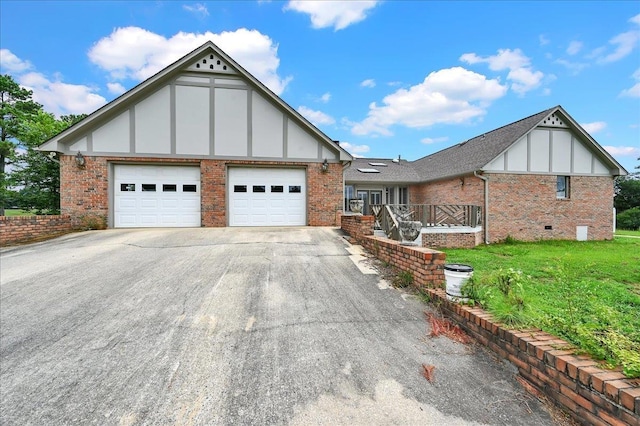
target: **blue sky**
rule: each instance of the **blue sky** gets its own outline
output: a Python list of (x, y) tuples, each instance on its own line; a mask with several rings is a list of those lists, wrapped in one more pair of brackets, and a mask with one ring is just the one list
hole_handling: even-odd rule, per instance
[(259, 1), (217, 2), (163, 1), (93, 2), (1, 0), (0, 5), (0, 69), (34, 92), (34, 98), (55, 114), (89, 113), (210, 39), (285, 100), (353, 154), (370, 157), (416, 159), (472, 137), (559, 104), (629, 171), (633, 171), (640, 153), (640, 3), (631, 1), (512, 2), (324, 1)]

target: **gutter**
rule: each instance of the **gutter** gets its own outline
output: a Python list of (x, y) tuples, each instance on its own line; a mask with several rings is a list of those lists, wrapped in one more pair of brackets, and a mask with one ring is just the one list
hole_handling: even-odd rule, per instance
[(489, 182), (487, 178), (478, 174), (478, 171), (473, 171), (474, 176), (484, 181), (484, 225), (483, 229), (484, 239), (485, 244), (489, 244), (489, 200)]

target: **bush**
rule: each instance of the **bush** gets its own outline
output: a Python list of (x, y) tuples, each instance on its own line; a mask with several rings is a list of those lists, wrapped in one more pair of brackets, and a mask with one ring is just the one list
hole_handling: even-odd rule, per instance
[(621, 213), (617, 214), (616, 219), (616, 226), (618, 229), (631, 230), (640, 230), (640, 207), (634, 207), (636, 208), (628, 209)]

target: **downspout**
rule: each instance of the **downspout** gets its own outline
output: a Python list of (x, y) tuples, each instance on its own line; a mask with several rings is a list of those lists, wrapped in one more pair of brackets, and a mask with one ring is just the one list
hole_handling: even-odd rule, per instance
[(344, 161), (343, 164), (343, 175), (342, 198), (341, 196), (342, 202), (342, 209), (341, 209), (343, 213), (344, 214), (346, 210), (346, 206), (344, 205), (345, 185), (346, 187), (345, 175), (345, 171), (352, 165), (352, 161)]
[(484, 215), (483, 213), (484, 220), (484, 227), (483, 231), (485, 244), (489, 244), (489, 186), (489, 182), (487, 178), (478, 174), (477, 171), (474, 171), (474, 176), (484, 181)]

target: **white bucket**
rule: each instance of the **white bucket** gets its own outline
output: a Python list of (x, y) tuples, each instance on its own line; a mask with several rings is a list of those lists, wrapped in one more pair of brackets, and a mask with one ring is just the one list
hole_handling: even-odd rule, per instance
[(464, 284), (473, 274), (473, 269), (470, 265), (454, 264), (446, 264), (444, 267), (444, 273), (446, 281), (446, 292), (448, 300), (465, 302), (469, 299), (462, 297), (461, 288)]

